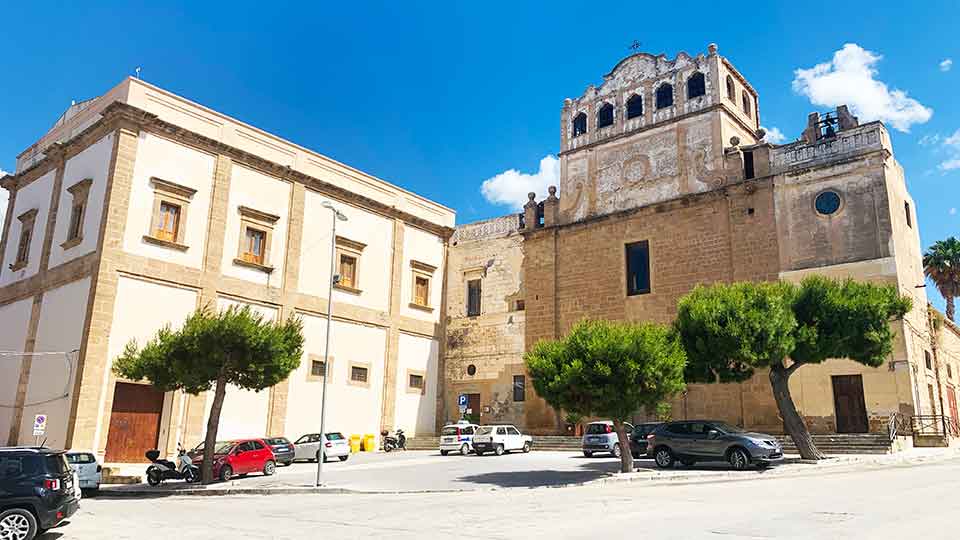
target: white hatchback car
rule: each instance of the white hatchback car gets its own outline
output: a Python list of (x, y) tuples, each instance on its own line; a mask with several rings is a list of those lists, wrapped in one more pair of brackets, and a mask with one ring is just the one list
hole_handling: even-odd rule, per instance
[(473, 438), (473, 445), (476, 455), (480, 456), (489, 451), (499, 456), (507, 452), (520, 450), (525, 453), (531, 451), (533, 440), (531, 436), (521, 434), (517, 428), (511, 425), (491, 425), (478, 428)]
[(102, 479), (102, 468), (95, 456), (92, 452), (78, 451), (71, 450), (66, 452), (66, 458), (69, 465), (76, 474), (79, 488), (83, 489), (98, 490)]
[[(324, 437), (326, 439), (324, 443), (323, 456), (325, 461), (333, 458), (337, 458), (341, 461), (347, 461), (350, 455), (350, 446), (348, 441), (340, 432), (327, 432)], [(304, 435), (294, 442), (295, 453), (293, 460), (308, 460), (315, 461), (320, 457), (321, 435), (318, 433)]]
[(472, 440), (479, 426), (466, 421), (461, 420), (455, 424), (449, 424), (444, 426), (441, 431), (439, 446), (441, 454), (445, 456), (452, 452), (458, 452), (462, 455), (466, 455), (473, 451), (473, 447)]

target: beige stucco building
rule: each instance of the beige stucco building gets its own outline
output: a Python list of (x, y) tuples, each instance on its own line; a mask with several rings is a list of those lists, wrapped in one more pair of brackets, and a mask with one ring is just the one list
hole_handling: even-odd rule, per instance
[[(0, 370), (0, 438), (11, 444), (31, 442), (35, 414), (47, 415), (47, 445), (94, 449), (110, 462), (142, 460), (142, 451), (156, 446), (172, 452), (178, 441), (191, 446), (201, 439), (212, 399), (175, 392), (160, 393), (137, 381), (116, 380), (110, 364), (132, 338), (143, 342), (166, 324), (177, 326), (196, 308), (247, 305), (269, 319), (301, 316), (307, 340), (302, 365), (284, 382), (262, 393), (229, 388), (218, 436), (284, 435), (292, 439), (318, 430), (331, 240), (335, 241), (339, 283), (334, 291), (328, 420), (330, 428), (348, 434), (374, 434), (399, 427), (411, 434), (435, 430), (446, 247), (454, 222), (454, 211), (396, 186), (132, 77), (95, 99), (71, 107), (48, 133), (18, 157), (16, 173), (1, 180), (10, 195), (0, 248), (0, 350), (29, 354), (7, 356)], [(331, 239), (331, 212), (321, 205), (328, 200), (347, 216)], [(67, 356), (29, 353), (66, 352)]]
[[(712, 44), (705, 55), (668, 57), (638, 53), (622, 59), (598, 86), (589, 85), (581, 97), (566, 100), (561, 110), (559, 198), (553, 190), (542, 202), (530, 197), (523, 214), (458, 227), (449, 248), (446, 383), (443, 417), (455, 417), (457, 393), (471, 394), (484, 419), (510, 420), (535, 433), (565, 432), (568, 426), (525, 384), (522, 354), (539, 340), (559, 338), (583, 317), (671, 323), (678, 299), (699, 283), (763, 280), (797, 281), (812, 273), (892, 284), (914, 300), (915, 309), (904, 320), (893, 323), (897, 336), (894, 352), (883, 366), (873, 369), (842, 358), (801, 368), (791, 379), (792, 396), (814, 432), (885, 432), (891, 414), (956, 416), (956, 326), (947, 324), (936, 340), (929, 322), (915, 207), (883, 123), (861, 124), (845, 107), (808, 117), (808, 127), (794, 143), (775, 145), (763, 142), (758, 95), (743, 75)], [(766, 373), (741, 384), (692, 385), (672, 403), (672, 418), (718, 418), (759, 430), (784, 432)], [(472, 280), (480, 294), (475, 301), (465, 288)]]

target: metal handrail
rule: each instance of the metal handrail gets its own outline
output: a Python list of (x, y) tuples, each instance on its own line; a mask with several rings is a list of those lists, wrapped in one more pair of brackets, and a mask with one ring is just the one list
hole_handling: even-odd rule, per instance
[(939, 435), (956, 437), (960, 437), (960, 426), (951, 416), (943, 415), (915, 415), (911, 417), (911, 428), (915, 434), (920, 434)]
[(895, 411), (890, 414), (888, 421), (888, 437), (890, 442), (894, 442), (898, 436), (906, 433), (906, 418), (902, 413)]

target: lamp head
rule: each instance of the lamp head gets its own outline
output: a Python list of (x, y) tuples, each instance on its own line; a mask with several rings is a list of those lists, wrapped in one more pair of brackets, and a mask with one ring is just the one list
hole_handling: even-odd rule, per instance
[(346, 221), (348, 220), (347, 216), (336, 209), (332, 203), (328, 200), (321, 202), (322, 206), (333, 211), (337, 219), (341, 221)]

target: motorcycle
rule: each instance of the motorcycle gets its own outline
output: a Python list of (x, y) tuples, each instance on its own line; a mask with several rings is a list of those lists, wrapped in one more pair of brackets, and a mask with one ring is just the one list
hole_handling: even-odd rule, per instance
[(159, 459), (160, 452), (155, 449), (147, 451), (145, 457), (153, 463), (147, 469), (146, 473), (148, 485), (157, 486), (164, 480), (184, 480), (189, 483), (195, 482), (200, 480), (200, 470), (193, 462), (184, 449), (178, 443), (178, 450), (177, 465), (168, 460)]
[(397, 449), (406, 450), (405, 442), (407, 441), (402, 429), (396, 429), (396, 436), (392, 436), (386, 431), (381, 431), (382, 439), (382, 450), (385, 452), (390, 452)]

